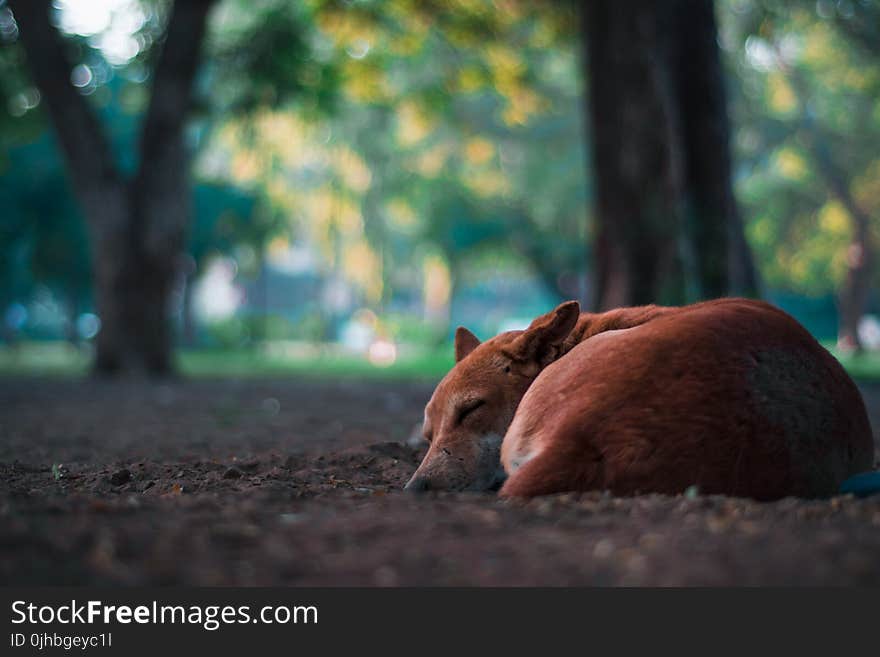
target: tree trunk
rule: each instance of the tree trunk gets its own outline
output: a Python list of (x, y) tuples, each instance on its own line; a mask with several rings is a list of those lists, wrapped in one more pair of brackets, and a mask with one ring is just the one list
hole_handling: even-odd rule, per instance
[(660, 27), (664, 4), (641, 0), (625, 3), (608, 0), (594, 0), (586, 4), (583, 12), (587, 63), (590, 85), (588, 110), (593, 142), (593, 167), (596, 191), (596, 226), (594, 252), (594, 302), (599, 310), (661, 301), (672, 304), (684, 302), (684, 267), (679, 240), (682, 220), (682, 163), (675, 123), (672, 81), (666, 66), (668, 45)]
[(732, 190), (728, 119), (712, 0), (702, 0), (661, 3), (639, 0), (625, 3), (612, 0), (590, 0), (583, 12), (586, 68), (590, 84), (588, 111), (593, 139), (593, 168), (596, 185), (595, 282), (594, 304), (599, 309), (656, 302), (674, 304), (733, 293), (751, 295), (757, 292), (756, 277)]
[(730, 294), (752, 296), (759, 294), (757, 277), (733, 191), (732, 182), (729, 121), (724, 76), (717, 40), (718, 32), (712, 0), (681, 0), (672, 6), (671, 29), (676, 50), (674, 65), (677, 83), (677, 101), (682, 118), (680, 122), (685, 154), (686, 228), (692, 240), (699, 282), (698, 295), (703, 298), (713, 298)]
[(838, 347), (846, 351), (861, 352), (863, 348), (858, 331), (859, 323), (864, 313), (868, 301), (873, 263), (873, 254), (868, 227), (860, 224), (857, 228), (855, 236), (847, 251), (847, 274), (838, 298), (839, 310)]
[(171, 331), (168, 310), (169, 297), (175, 275), (176, 251), (154, 254), (147, 252), (144, 242), (135, 229), (134, 214), (129, 194), (122, 190), (115, 200), (116, 211), (119, 215), (118, 224), (124, 228), (119, 231), (95, 233), (92, 238), (97, 311), (101, 321), (101, 328), (96, 338), (95, 372), (100, 374), (153, 375), (167, 375), (173, 371)]
[(95, 371), (100, 374), (167, 375), (173, 371), (169, 302), (189, 217), (188, 157), (183, 134), (207, 16), (214, 0), (177, 0), (173, 5), (164, 42), (153, 75), (153, 87), (140, 138), (140, 165), (132, 179), (124, 179), (115, 164), (100, 125), (85, 99), (70, 83), (70, 65), (64, 55), (64, 45), (48, 18), (49, 0), (16, 0), (12, 5), (35, 83), (42, 91), (79, 203), (88, 224), (92, 251), (94, 288), (101, 328), (96, 341)]

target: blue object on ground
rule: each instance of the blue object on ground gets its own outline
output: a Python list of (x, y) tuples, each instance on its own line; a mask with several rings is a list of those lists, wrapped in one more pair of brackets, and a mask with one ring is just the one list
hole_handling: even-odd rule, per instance
[(852, 494), (858, 497), (865, 497), (876, 494), (880, 494), (880, 471), (873, 471), (852, 476), (843, 482), (840, 487), (840, 494)]

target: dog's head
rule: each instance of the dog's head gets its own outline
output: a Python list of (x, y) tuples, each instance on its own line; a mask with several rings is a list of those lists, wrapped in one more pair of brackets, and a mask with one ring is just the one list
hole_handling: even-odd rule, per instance
[(557, 358), (563, 342), (577, 323), (580, 308), (576, 301), (569, 301), (533, 321), (526, 330), (503, 333), (483, 343), (467, 329), (458, 327), (455, 337), (455, 365), (438, 385), (425, 409), (423, 433), (430, 446), (425, 458), (406, 486), (407, 490), (488, 490), (500, 484), (505, 477), (500, 462), (500, 446), (520, 401), (528, 388), (544, 367)]

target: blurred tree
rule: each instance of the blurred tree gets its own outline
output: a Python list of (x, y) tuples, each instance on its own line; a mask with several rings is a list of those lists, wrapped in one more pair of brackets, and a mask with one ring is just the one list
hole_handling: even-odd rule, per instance
[(26, 229), (23, 218), (17, 213), (9, 210), (13, 201), (6, 195), (6, 189), (0, 188), (0, 205), (4, 210), (0, 215), (0, 312), (0, 339), (9, 344), (15, 344), (18, 332), (11, 316), (7, 316), (14, 304), (20, 304), (15, 307), (21, 309), (21, 303), (33, 289), (33, 281), (27, 266), (28, 254), (28, 245), (24, 236)]
[[(859, 323), (866, 310), (872, 275), (876, 259), (871, 217), (856, 198), (851, 188), (846, 169), (840, 165), (831, 150), (832, 137), (823, 126), (818, 125), (809, 109), (801, 109), (803, 140), (830, 195), (840, 203), (851, 223), (851, 239), (846, 251), (846, 274), (838, 293), (839, 322), (838, 335), (838, 344), (843, 350), (860, 351), (862, 346), (859, 334)], [(810, 90), (805, 80), (795, 71), (783, 67), (788, 73), (790, 81), (800, 107), (805, 108), (809, 102)]]
[(756, 277), (732, 190), (728, 119), (712, 0), (658, 3), (647, 0), (625, 3), (608, 0), (595, 0), (584, 4), (583, 18), (596, 191), (595, 306), (602, 308), (657, 302), (678, 304), (700, 298), (757, 293)]
[[(82, 222), (77, 220), (77, 210), (61, 167), (52, 170), (46, 175), (36, 175), (36, 169), (23, 166), (17, 176), (15, 195), (16, 202), (10, 209), (13, 213), (16, 204), (27, 228), (25, 241), (28, 245), (29, 273), (33, 280), (47, 286), (56, 294), (65, 312), (65, 335), (72, 344), (80, 342), (76, 327), (77, 317), (87, 309), (91, 297), (90, 262), (87, 236)], [(36, 145), (47, 151), (49, 145), (44, 140)]]
[(230, 256), (241, 244), (263, 245), (274, 227), (258, 219), (254, 196), (227, 184), (202, 182), (195, 185), (193, 193), (193, 220), (189, 235), (186, 262), (182, 268), (183, 280), (181, 311), (182, 341), (185, 346), (196, 345), (196, 328), (193, 304), (194, 283), (197, 273), (204, 270), (208, 261), (217, 255)]
[[(439, 246), (453, 275), (482, 247), (499, 246), (512, 257), (523, 256), (551, 295), (565, 297), (582, 297), (586, 238), (586, 180), (583, 151), (582, 133), (573, 11), (568, 5), (542, 5), (516, 0), (495, 4), (477, 0), (455, 3), (406, 1), (344, 3), (328, 0), (319, 3), (318, 25), (340, 53), (345, 105), (343, 136), (362, 158), (372, 175), (363, 205), (366, 236), (382, 255), (383, 271), (391, 272), (414, 255), (435, 252), (389, 247), (401, 230), (433, 247)], [(386, 198), (385, 208), (377, 207), (376, 198)]]
[(87, 238), (60, 161), (55, 155), (54, 145), (46, 134), (38, 139), (8, 148), (4, 154), (15, 161), (15, 167), (7, 167), (0, 179), (0, 206), (4, 210), (0, 230), (0, 247), (3, 251), (4, 274), (0, 274), (0, 306), (5, 310), (10, 303), (25, 303), (37, 285), (48, 287), (58, 298), (66, 313), (67, 338), (76, 342), (75, 319), (87, 308), (91, 294)]
[(51, 120), (66, 159), (68, 173), (89, 228), (97, 308), (103, 324), (97, 338), (95, 369), (101, 373), (145, 373), (161, 375), (171, 372), (171, 333), (167, 308), (189, 215), (188, 160), (183, 130), (190, 106), (192, 82), (196, 72), (207, 16), (214, 0), (176, 0), (168, 16), (164, 41), (153, 71), (152, 93), (141, 127), (139, 161), (133, 176), (126, 176), (114, 161), (108, 141), (88, 101), (71, 83), (71, 66), (60, 36), (50, 20), (50, 0), (14, 0), (11, 4), (33, 78), (45, 100)]
[(877, 111), (877, 99), (880, 95), (880, 6), (875, 2), (818, 3), (806, 6), (768, 0), (761, 3), (724, 4), (727, 29), (722, 36), (738, 79), (734, 104), (739, 131), (739, 157), (744, 173), (740, 185), (742, 201), (750, 217), (749, 232), (769, 284), (786, 291), (811, 295), (836, 294), (838, 310), (838, 341), (841, 348), (861, 350), (858, 325), (867, 308), (876, 271), (880, 168), (880, 115)]
[(584, 163), (581, 122), (575, 41), (568, 8), (534, 6), (527, 2), (506, 2), (503, 11), (483, 0), (456, 4), (406, 1), (348, 3), (318, 0), (315, 4), (312, 61), (333, 62), (330, 76), (341, 84), (332, 113), (270, 111), (258, 102), (250, 113), (231, 115), (202, 154), (204, 162), (216, 162), (236, 185), (253, 186), (289, 219), (293, 240), (320, 253), (319, 266), (329, 280), (345, 279), (357, 291), (358, 302), (379, 311), (393, 304), (395, 295), (410, 296), (425, 267), (437, 272), (437, 255), (452, 278), (481, 250), (492, 246), (510, 262), (522, 254), (553, 296), (580, 296), (585, 265), (586, 216)]
[[(192, 277), (212, 253), (232, 254), (244, 272), (258, 272), (267, 247), (276, 255), (295, 251), (327, 288), (346, 289), (336, 299), (335, 319), (361, 305), (380, 311), (411, 307), (428, 287), (444, 290), (483, 267), (502, 276), (525, 260), (553, 296), (585, 298), (579, 279), (589, 266), (599, 273), (599, 291), (638, 275), (641, 300), (677, 301), (741, 290), (730, 282), (750, 277), (730, 188), (729, 138), (712, 3), (678, 1), (653, 8), (637, 2), (611, 17), (596, 46), (611, 63), (591, 95), (605, 119), (584, 131), (580, 87), (599, 71), (582, 75), (574, 3), (537, 4), (522, 0), (440, 2), (311, 0), (307, 2), (224, 0), (212, 14), (196, 85), (198, 118), (185, 133), (197, 156), (194, 218), (188, 243), (193, 260), (175, 258), (175, 282), (182, 270)], [(864, 307), (865, 285), (846, 285), (849, 274), (875, 271), (871, 264), (854, 268), (855, 207), (871, 220), (863, 254), (871, 255), (876, 209), (877, 85), (873, 4), (796, 6), (782, 1), (719, 0), (724, 25), (734, 25), (742, 41), (720, 36), (739, 83), (730, 89), (736, 101), (739, 191), (763, 274), (774, 289), (851, 298)], [(136, 143), (151, 107), (150, 72), (160, 60), (169, 2), (136, 0), (156, 21), (140, 41), (155, 42), (128, 64), (102, 62), (98, 40), (65, 30), (64, 48), (76, 76), (84, 64), (95, 80), (79, 91), (100, 123), (121, 186), (132, 191), (141, 171)], [(22, 47), (0, 48), (0, 83), (8, 111), (0, 114), (0, 141), (32, 141), (41, 132), (45, 98), (24, 79)], [(63, 245), (66, 222), (47, 219), (39, 232), (22, 228), (21, 217), (5, 217), (0, 230), (14, 237), (2, 246), (10, 261), (30, 263), (28, 275), (7, 277), (8, 287), (28, 291), (35, 276), (51, 278), (54, 291), (66, 276), (37, 267), (34, 239)], [(601, 209), (613, 204), (614, 221), (588, 215), (593, 179), (584, 169), (592, 140), (613, 166), (596, 169)], [(18, 28), (0, 0), (0, 39), (18, 38)], [(4, 173), (8, 193), (24, 198), (28, 186)], [(4, 148), (1, 159), (34, 170), (18, 152)], [(63, 191), (45, 171), (44, 188)], [(589, 11), (618, 11), (597, 0)], [(616, 48), (611, 39), (637, 43), (638, 47)], [(831, 186), (829, 171), (845, 184)], [(820, 153), (833, 168), (819, 168)], [(67, 212), (60, 203), (41, 206)]]

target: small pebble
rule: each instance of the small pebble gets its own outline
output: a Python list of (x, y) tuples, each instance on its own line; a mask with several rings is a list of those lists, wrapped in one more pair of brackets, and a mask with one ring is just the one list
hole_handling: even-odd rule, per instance
[(614, 551), (614, 545), (612, 541), (603, 538), (596, 543), (593, 550), (593, 556), (598, 559), (605, 559), (611, 556)]
[(123, 485), (131, 480), (131, 472), (127, 469), (124, 468), (114, 472), (110, 477), (110, 483), (115, 486), (119, 486)]
[(241, 471), (234, 467), (230, 467), (224, 472), (223, 477), (225, 479), (236, 479), (241, 477), (242, 475)]

